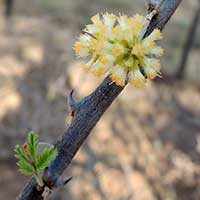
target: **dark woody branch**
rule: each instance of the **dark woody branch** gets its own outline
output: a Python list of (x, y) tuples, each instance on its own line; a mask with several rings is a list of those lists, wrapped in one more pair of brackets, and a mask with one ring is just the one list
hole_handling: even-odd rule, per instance
[[(62, 138), (57, 141), (55, 145), (57, 148), (59, 153), (55, 160), (51, 164), (44, 174), (43, 177), (46, 187), (53, 188), (62, 185), (61, 182), (66, 183), (67, 181), (62, 181), (60, 177), (65, 169), (66, 169), (81, 146), (103, 114), (117, 97), (121, 92), (125, 88), (116, 85), (110, 78), (111, 77), (106, 77), (104, 80), (93, 93), (78, 102), (74, 100), (72, 95), (73, 91), (71, 93), (69, 97), (69, 104), (71, 108), (72, 114), (73, 119), (69, 127), (63, 135)], [(152, 0), (148, 1), (150, 6), (150, 10), (154, 9), (158, 9), (157, 14), (152, 20), (145, 35), (146, 36), (150, 34), (155, 28), (162, 30), (182, 0)], [(36, 181), (32, 178), (25, 186), (23, 190), (19, 196), (18, 196), (17, 200), (43, 200), (42, 194), (45, 188), (39, 188), (36, 183)], [(162, 5), (159, 3), (163, 2)]]

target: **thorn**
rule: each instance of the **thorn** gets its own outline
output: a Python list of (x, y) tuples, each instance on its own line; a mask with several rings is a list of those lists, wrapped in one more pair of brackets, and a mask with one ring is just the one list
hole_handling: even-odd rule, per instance
[(68, 103), (71, 109), (71, 115), (74, 116), (74, 114), (77, 108), (77, 103), (74, 98), (73, 96), (74, 90), (75, 89), (72, 89), (69, 95), (68, 99)]
[(62, 180), (64, 179), (59, 178), (56, 182), (55, 186), (56, 188), (64, 186), (70, 181), (71, 181), (73, 177), (69, 177), (69, 178)]
[(65, 185), (71, 181), (73, 177), (70, 177), (66, 179), (64, 183), (64, 185)]

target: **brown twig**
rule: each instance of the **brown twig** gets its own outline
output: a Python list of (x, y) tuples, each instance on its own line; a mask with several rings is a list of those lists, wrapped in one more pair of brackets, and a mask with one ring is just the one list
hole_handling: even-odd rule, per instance
[(176, 73), (176, 78), (178, 78), (180, 80), (184, 78), (184, 75), (187, 65), (188, 58), (193, 45), (195, 40), (195, 36), (197, 32), (198, 24), (198, 23), (200, 19), (200, 2), (199, 0), (199, 4), (196, 10), (190, 26), (188, 31), (186, 39), (184, 44), (183, 51), (182, 51), (180, 63), (178, 69)]
[[(74, 156), (103, 114), (125, 87), (120, 87), (113, 83), (110, 77), (106, 77), (96, 90), (88, 96), (84, 98), (78, 102), (74, 101), (71, 94), (70, 105), (72, 106), (71, 110), (73, 111), (73, 119), (70, 126), (63, 135), (61, 139), (57, 141), (55, 145), (57, 148), (59, 153), (55, 160), (51, 164), (44, 174), (43, 177), (46, 187), (53, 188), (60, 179), (60, 177), (65, 169), (66, 169), (71, 162)], [(158, 10), (158, 14), (154, 17), (149, 26), (145, 35), (146, 36), (150, 34), (155, 28), (162, 30), (182, 0), (166, 0)], [(32, 178), (27, 184), (17, 199), (18, 200), (43, 200), (42, 193), (44, 188), (37, 189), (36, 181)], [(159, 4), (162, 0), (154, 0), (155, 6)]]

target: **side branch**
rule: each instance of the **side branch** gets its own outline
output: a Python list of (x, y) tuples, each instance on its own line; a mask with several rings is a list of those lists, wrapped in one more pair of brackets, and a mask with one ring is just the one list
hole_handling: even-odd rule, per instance
[[(103, 114), (121, 92), (125, 88), (115, 85), (117, 84), (113, 83), (110, 77), (106, 77), (104, 80), (94, 92), (88, 96), (84, 98), (79, 102), (75, 102), (72, 97), (72, 92), (69, 101), (70, 105), (74, 114), (72, 122), (70, 126), (63, 135), (61, 139), (57, 141), (55, 145), (57, 148), (59, 153), (55, 160), (51, 164), (45, 172), (43, 176), (44, 181), (46, 186), (50, 188), (56, 187), (60, 181), (60, 177), (63, 172), (68, 166), (71, 162), (74, 156)], [(161, 0), (152, 0), (154, 7), (152, 8), (159, 8), (158, 13), (153, 19), (149, 26), (147, 31), (146, 36), (152, 32), (156, 28), (160, 29), (162, 30), (182, 0), (164, 0), (161, 7), (157, 6), (163, 1)], [(42, 193), (45, 188), (38, 188), (38, 187), (33, 177), (27, 184), (17, 199), (18, 200), (43, 200)]]

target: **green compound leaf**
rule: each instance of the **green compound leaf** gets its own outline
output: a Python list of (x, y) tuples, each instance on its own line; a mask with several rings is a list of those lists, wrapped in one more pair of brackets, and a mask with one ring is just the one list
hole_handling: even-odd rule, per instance
[[(33, 176), (35, 177), (39, 185), (41, 186), (44, 184), (40, 173), (46, 168), (50, 165), (51, 161), (55, 159), (58, 153), (57, 149), (52, 145), (45, 143), (39, 143), (39, 138), (37, 134), (35, 132), (31, 131), (28, 135), (28, 142), (21, 146), (17, 145), (16, 144), (15, 151), (15, 156), (18, 160), (17, 165), (19, 167), (19, 171), (23, 174)], [(46, 145), (46, 148), (40, 148)]]
[(56, 148), (52, 147), (48, 148), (45, 148), (41, 154), (39, 156), (38, 161), (36, 166), (38, 170), (38, 171), (42, 171), (47, 167), (50, 165), (51, 161), (53, 161), (56, 157), (58, 154), (58, 152)]
[(39, 137), (35, 132), (31, 131), (30, 133), (29, 131), (28, 138), (28, 142), (27, 146), (28, 144), (28, 149), (33, 160), (37, 160), (38, 155), (38, 151)]

